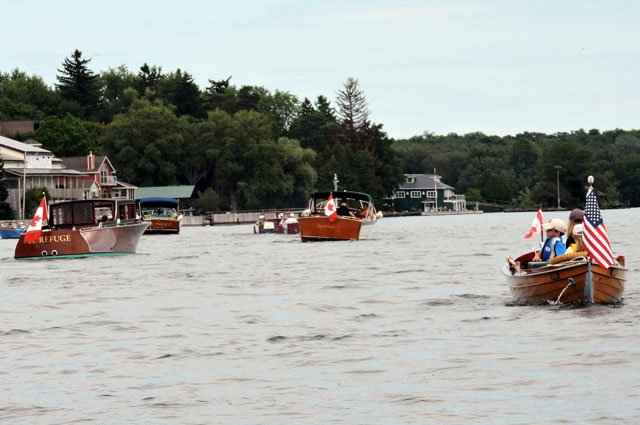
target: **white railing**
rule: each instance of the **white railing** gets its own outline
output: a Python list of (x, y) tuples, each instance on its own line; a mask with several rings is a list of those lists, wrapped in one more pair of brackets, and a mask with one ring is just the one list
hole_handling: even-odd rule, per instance
[(117, 184), (117, 176), (101, 176), (100, 179), (100, 184), (109, 184), (107, 185)]

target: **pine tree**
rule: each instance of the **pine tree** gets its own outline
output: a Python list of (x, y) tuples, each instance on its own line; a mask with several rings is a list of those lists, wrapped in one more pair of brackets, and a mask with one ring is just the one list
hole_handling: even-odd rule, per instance
[(338, 113), (345, 131), (349, 143), (357, 146), (362, 131), (367, 124), (369, 111), (368, 112), (366, 100), (363, 93), (359, 88), (357, 79), (349, 77), (344, 84), (344, 90), (338, 90), (337, 95)]
[(101, 96), (98, 78), (87, 66), (91, 59), (83, 59), (80, 51), (76, 49), (71, 58), (65, 58), (63, 65), (63, 69), (57, 69), (61, 75), (55, 76), (60, 83), (56, 85), (60, 93), (64, 98), (75, 102), (83, 108), (85, 117), (96, 116), (100, 106)]
[(146, 90), (150, 89), (157, 92), (157, 84), (166, 77), (162, 73), (162, 67), (152, 66), (151, 68), (146, 62), (140, 67), (140, 71), (138, 73), (138, 81), (136, 87), (140, 96), (145, 96)]

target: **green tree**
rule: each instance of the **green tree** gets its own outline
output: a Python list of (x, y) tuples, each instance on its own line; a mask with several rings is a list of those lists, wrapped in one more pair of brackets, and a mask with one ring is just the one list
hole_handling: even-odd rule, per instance
[(201, 94), (199, 88), (195, 83), (192, 76), (185, 71), (183, 72), (179, 68), (174, 72), (169, 74), (164, 78), (158, 82), (158, 96), (167, 104), (175, 106), (175, 113), (179, 116), (188, 115), (199, 118), (204, 118), (205, 116), (203, 108)]
[(29, 76), (15, 68), (11, 73), (0, 73), (0, 119), (13, 120), (42, 119), (48, 115), (54, 115), (58, 112), (63, 99), (48, 86), (44, 82), (41, 77), (35, 76)]
[(195, 209), (203, 212), (212, 211), (220, 211), (220, 196), (210, 187), (203, 192), (198, 191), (198, 199), (193, 200), (192, 204)]
[(337, 96), (338, 114), (342, 125), (344, 129), (344, 135), (348, 143), (359, 148), (361, 143), (361, 132), (368, 121), (368, 112), (367, 103), (364, 94), (359, 87), (358, 80), (348, 76), (347, 81), (343, 84), (344, 88), (338, 91)]
[(615, 176), (618, 180), (623, 201), (628, 203), (632, 207), (640, 207), (640, 154), (635, 154), (624, 158), (618, 158), (614, 163)]
[(268, 116), (272, 122), (273, 138), (276, 140), (288, 133), (293, 121), (298, 113), (299, 107), (299, 101), (296, 96), (287, 92), (276, 90), (274, 94), (268, 93), (261, 97), (258, 103), (258, 111)]
[(56, 156), (61, 157), (83, 156), (89, 154), (89, 152), (100, 153), (101, 149), (97, 141), (96, 133), (88, 130), (86, 123), (68, 113), (64, 118), (53, 117), (43, 121), (35, 136), (45, 149), (52, 151)]
[(47, 187), (35, 187), (30, 189), (25, 192), (25, 218), (31, 218), (35, 213), (44, 195), (48, 201), (50, 197)]
[[(239, 203), (243, 204), (254, 201), (248, 198), (252, 190), (251, 186), (252, 178), (260, 167), (266, 167), (267, 158), (261, 157), (260, 144), (266, 144), (270, 141), (271, 133), (270, 123), (265, 116), (254, 111), (240, 111), (232, 116), (219, 110), (209, 113), (208, 119), (211, 129), (209, 138), (216, 156), (215, 177), (222, 189), (226, 193), (231, 210), (237, 211)], [(239, 194), (244, 196), (239, 199)]]
[(162, 67), (154, 66), (150, 67), (146, 62), (139, 68), (138, 77), (135, 82), (135, 87), (138, 92), (140, 97), (144, 97), (148, 89), (154, 92), (158, 92), (158, 84), (166, 77), (162, 73)]
[(106, 152), (122, 179), (138, 186), (147, 186), (170, 185), (177, 183), (179, 174), (179, 161), (183, 156), (183, 142), (187, 124), (184, 119), (178, 119), (170, 108), (166, 107), (158, 100), (151, 102), (145, 99), (135, 99), (126, 115), (121, 113), (115, 117), (112, 123), (108, 125), (100, 140)]
[(225, 80), (221, 80), (217, 81), (209, 79), (210, 86), (205, 89), (204, 98), (205, 96), (205, 102), (209, 111), (215, 111), (216, 109), (220, 109), (225, 112), (232, 113), (236, 111), (237, 95), (235, 87), (230, 85), (231, 75)]
[(137, 85), (138, 77), (130, 71), (124, 64), (116, 68), (110, 68), (100, 74), (98, 79), (103, 95), (104, 108), (101, 112), (100, 118), (102, 122), (110, 122), (115, 115), (126, 112), (133, 100), (131, 96), (125, 95), (125, 91), (130, 88), (134, 88)]
[(88, 64), (92, 59), (82, 59), (82, 53), (76, 49), (70, 58), (65, 58), (62, 69), (57, 69), (60, 74), (56, 76), (59, 83), (56, 85), (62, 97), (79, 105), (82, 109), (83, 117), (98, 117), (101, 106), (101, 98), (99, 77), (88, 68)]

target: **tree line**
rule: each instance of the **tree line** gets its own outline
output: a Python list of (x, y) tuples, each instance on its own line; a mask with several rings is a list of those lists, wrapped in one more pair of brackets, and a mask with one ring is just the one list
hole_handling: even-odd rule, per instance
[[(394, 140), (385, 133), (382, 124), (370, 122), (367, 102), (357, 80), (349, 77), (337, 92), (334, 104), (326, 96), (301, 100), (290, 92), (249, 85), (234, 86), (230, 77), (210, 81), (202, 91), (186, 70), (164, 72), (161, 66), (143, 64), (135, 73), (123, 65), (96, 73), (89, 68), (90, 61), (77, 49), (58, 68), (57, 83), (51, 88), (39, 76), (31, 76), (17, 69), (0, 74), (0, 120), (40, 119), (40, 127), (35, 134), (10, 135), (17, 140), (35, 139), (58, 157), (87, 155), (89, 151), (108, 156), (118, 172), (118, 178), (138, 186), (194, 184), (199, 194), (193, 205), (204, 210), (266, 209), (304, 206), (311, 190), (331, 188), (334, 173), (339, 175), (340, 187), (370, 193), (379, 203), (403, 182), (403, 173), (431, 173), (434, 167), (457, 192), (466, 194), (468, 200), (503, 200), (518, 208), (534, 208), (540, 204), (556, 206), (558, 166), (562, 207), (582, 206), (586, 176), (593, 173), (603, 203), (640, 206), (640, 135), (638, 131), (580, 131), (553, 134), (527, 133), (502, 137), (480, 133), (437, 135), (427, 133), (407, 139)], [(0, 196), (5, 196), (0, 179)]]
[(588, 176), (593, 174), (600, 203), (605, 206), (621, 204), (640, 207), (640, 131), (611, 130), (602, 132), (593, 129), (550, 134), (527, 132), (511, 136), (489, 136), (479, 132), (460, 135), (453, 133), (445, 136), (428, 133), (407, 139), (394, 141), (394, 149), (402, 162), (406, 173), (420, 173), (435, 167), (446, 183), (455, 187), (457, 193), (465, 193), (467, 201), (499, 200), (507, 202), (515, 208), (535, 208), (540, 204), (547, 208), (556, 208), (559, 188), (561, 208), (583, 207), (585, 200)]
[(0, 74), (0, 120), (37, 119), (42, 121), (36, 134), (11, 135), (18, 140), (35, 139), (58, 157), (86, 155), (91, 152), (108, 155), (120, 179), (138, 186), (194, 184), (200, 194), (194, 205), (206, 210), (268, 209), (305, 206), (311, 190), (331, 188), (334, 173), (339, 175), (341, 188), (367, 192), (380, 201), (402, 180), (402, 167), (392, 148), (392, 142), (380, 124), (369, 121), (366, 99), (356, 79), (348, 78), (337, 94), (337, 107), (321, 94), (313, 102), (279, 90), (272, 92), (260, 86), (233, 86), (228, 78), (209, 81), (209, 86), (201, 91), (189, 73), (181, 70), (165, 73), (160, 66), (143, 64), (136, 74), (123, 65), (97, 74), (89, 68), (90, 59), (85, 59), (77, 49), (59, 68), (55, 87), (48, 87), (40, 77), (28, 75), (18, 70)]

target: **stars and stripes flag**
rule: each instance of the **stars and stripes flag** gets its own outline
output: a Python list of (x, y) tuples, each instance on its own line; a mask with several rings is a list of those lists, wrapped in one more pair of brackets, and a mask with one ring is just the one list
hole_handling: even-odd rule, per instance
[(24, 243), (33, 243), (38, 241), (40, 237), (42, 225), (44, 220), (47, 220), (47, 211), (46, 200), (44, 196), (25, 234), (23, 239)]
[(605, 226), (603, 222), (598, 202), (593, 188), (590, 188), (587, 194), (584, 215), (583, 243), (593, 260), (602, 267), (606, 269), (614, 263), (613, 255)]
[(542, 211), (543, 210), (539, 209), (536, 216), (534, 218), (532, 222), (530, 230), (528, 234), (523, 237), (525, 238), (530, 238), (531, 236), (540, 232), (542, 228), (543, 218)]

